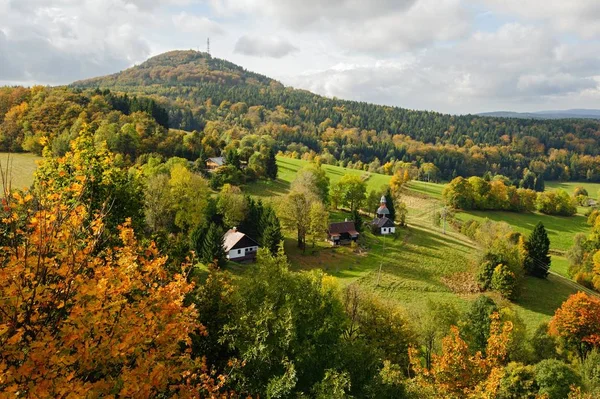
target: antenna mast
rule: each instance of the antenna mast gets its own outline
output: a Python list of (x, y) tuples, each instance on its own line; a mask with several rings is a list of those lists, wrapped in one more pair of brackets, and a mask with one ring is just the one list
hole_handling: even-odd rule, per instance
[(210, 55), (210, 39), (208, 36), (207, 41), (207, 54)]

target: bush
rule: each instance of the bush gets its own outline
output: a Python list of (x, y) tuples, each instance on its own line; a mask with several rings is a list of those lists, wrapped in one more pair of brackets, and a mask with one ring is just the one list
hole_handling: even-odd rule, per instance
[(589, 195), (588, 191), (583, 187), (579, 186), (575, 188), (573, 196), (575, 197), (582, 196), (588, 197)]
[(534, 360), (535, 362), (539, 362), (543, 360), (550, 359), (554, 359), (558, 357), (557, 348), (557, 341), (553, 337), (549, 335), (548, 328), (548, 323), (541, 323), (538, 327), (534, 333), (530, 341), (531, 346), (533, 350)]
[(600, 353), (598, 350), (594, 350), (588, 354), (588, 355), (581, 365), (581, 371), (583, 383), (587, 391), (595, 394), (595, 398), (600, 396)]
[(505, 264), (500, 264), (494, 269), (491, 281), (491, 285), (492, 289), (500, 293), (504, 298), (509, 299), (513, 299), (514, 297), (516, 285), (517, 280), (515, 275)]
[(548, 399), (562, 399), (567, 398), (572, 385), (581, 386), (581, 378), (572, 368), (563, 362), (553, 359), (540, 361), (535, 367), (535, 380), (539, 387), (539, 394), (543, 395), (547, 395)]
[(481, 263), (477, 277), (477, 280), (482, 290), (488, 290), (491, 286), (492, 282), (492, 278), (496, 264), (488, 260)]
[(541, 212), (549, 215), (572, 216), (577, 213), (577, 208), (575, 199), (569, 196), (567, 192), (563, 190), (556, 190), (552, 191), (544, 192), (538, 194), (537, 205), (537, 209)]
[(518, 363), (510, 362), (505, 369), (505, 373), (500, 383), (496, 399), (536, 399), (539, 388), (535, 380), (535, 367), (530, 365), (525, 365)]

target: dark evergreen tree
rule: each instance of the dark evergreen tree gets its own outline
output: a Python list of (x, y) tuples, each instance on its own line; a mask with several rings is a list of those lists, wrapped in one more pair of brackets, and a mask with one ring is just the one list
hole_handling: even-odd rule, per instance
[(223, 230), (217, 225), (212, 222), (207, 230), (199, 257), (202, 262), (206, 264), (214, 263), (221, 268), (226, 262), (226, 255), (223, 246)]
[(262, 224), (263, 220), (264, 208), (262, 201), (256, 201), (247, 195), (246, 200), (247, 205), (246, 218), (240, 223), (239, 230), (247, 235), (251, 238), (260, 243), (262, 238), (264, 227)]
[(363, 221), (361, 216), (358, 210), (356, 208), (355, 210), (351, 212), (352, 220), (354, 221), (356, 229), (358, 232), (362, 232), (363, 230)]
[(263, 247), (268, 249), (273, 255), (277, 254), (280, 244), (283, 240), (283, 235), (281, 232), (281, 227), (280, 222), (272, 208), (268, 207), (270, 208), (266, 208), (263, 216), (263, 220), (261, 224), (263, 226), (262, 239), (260, 242)]
[(551, 261), (549, 254), (550, 242), (546, 231), (542, 222), (539, 222), (534, 229), (525, 244), (526, 255), (525, 253), (524, 268), (529, 275), (541, 278), (546, 278), (549, 272)]
[(275, 153), (272, 147), (271, 149), (270, 147), (267, 157), (265, 165), (265, 172), (267, 177), (271, 179), (276, 179), (277, 177), (278, 171), (278, 167), (276, 161)]
[(534, 186), (534, 190), (538, 192), (543, 192), (545, 189), (545, 183), (543, 177), (540, 175), (536, 177)]
[(530, 171), (527, 171), (523, 176), (523, 178), (520, 183), (521, 188), (530, 189), (535, 189), (535, 185), (536, 177), (534, 173)]
[(391, 194), (391, 191), (388, 189), (385, 195), (386, 201), (386, 205), (389, 211), (389, 219), (393, 220), (394, 222), (396, 216), (394, 203), (393, 198)]
[(237, 169), (241, 168), (240, 167), (240, 159), (237, 150), (233, 149), (231, 149), (226, 152), (225, 157), (225, 163), (234, 167)]
[(205, 238), (207, 233), (207, 227), (202, 225), (197, 227), (191, 232), (190, 237), (190, 249), (196, 252), (196, 256), (201, 257), (203, 249), (204, 243)]

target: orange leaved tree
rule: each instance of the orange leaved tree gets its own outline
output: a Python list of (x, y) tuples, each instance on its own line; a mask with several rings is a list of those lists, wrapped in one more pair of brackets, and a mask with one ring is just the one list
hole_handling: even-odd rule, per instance
[(589, 351), (595, 347), (600, 347), (600, 299), (596, 297), (590, 296), (582, 292), (570, 296), (555, 313), (549, 324), (549, 334), (559, 337), (569, 348), (574, 350), (581, 359), (584, 359)]
[(472, 355), (467, 344), (460, 336), (459, 329), (453, 325), (449, 335), (442, 340), (442, 354), (432, 356), (432, 365), (430, 369), (422, 367), (417, 351), (413, 348), (409, 351), (412, 367), (415, 373), (415, 378), (418, 383), (430, 391), (434, 392), (436, 396), (450, 398), (495, 398), (503, 373), (503, 362), (505, 361), (513, 327), (511, 322), (500, 323), (499, 314), (493, 313), (485, 356), (479, 351)]
[(69, 201), (64, 201), (60, 192), (48, 191), (41, 195), (7, 193), (2, 200), (2, 236), (0, 252), (0, 396), (19, 397), (137, 397), (169, 396), (188, 397), (218, 397), (223, 379), (207, 375), (203, 360), (190, 357), (190, 333), (202, 333), (203, 327), (198, 323), (195, 308), (184, 306), (183, 300), (192, 287), (181, 274), (170, 277), (165, 272), (165, 259), (153, 245), (144, 248), (139, 245), (128, 222), (112, 232), (121, 243), (107, 250), (98, 245), (104, 229), (103, 217), (88, 213), (88, 206), (73, 200), (84, 188), (83, 184), (74, 183), (67, 188)]

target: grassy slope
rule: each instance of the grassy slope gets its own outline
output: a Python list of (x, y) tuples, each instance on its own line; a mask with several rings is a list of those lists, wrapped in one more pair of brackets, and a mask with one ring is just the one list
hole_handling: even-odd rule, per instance
[[(244, 187), (244, 191), (251, 195), (268, 198), (283, 195), (289, 190), (291, 182), (293, 181), (297, 173), (304, 165), (309, 162), (290, 158), (279, 157), (277, 161), (278, 167), (278, 179), (275, 181), (266, 181), (262, 180), (253, 184)], [(346, 174), (361, 176), (367, 174), (371, 175), (367, 181), (368, 190), (378, 189), (389, 183), (391, 176), (365, 172), (360, 170), (346, 169), (341, 167), (329, 165), (322, 165), (326, 171), (331, 183), (336, 183)]]
[[(29, 187), (33, 182), (33, 174), (37, 167), (35, 160), (39, 160), (42, 158), (35, 155), (26, 153), (15, 154), (13, 153), (0, 153), (0, 169), (4, 177), (6, 174), (6, 170), (8, 169), (12, 187), (21, 189)], [(2, 184), (2, 180), (0, 180), (0, 187)]]
[[(362, 233), (364, 251), (358, 253), (349, 247), (331, 248), (326, 242), (317, 243), (315, 249), (309, 248), (304, 255), (296, 247), (293, 232), (286, 232), (285, 248), (293, 268), (299, 270), (322, 269), (339, 279), (341, 286), (356, 283), (379, 296), (398, 302), (411, 313), (418, 311), (430, 300), (450, 302), (460, 309), (466, 308), (475, 295), (453, 292), (441, 279), (456, 276), (455, 280), (460, 280), (460, 273), (470, 272), (478, 253), (476, 246), (463, 236), (448, 229), (448, 235), (443, 235), (439, 227), (433, 225), (431, 215), (434, 209), (439, 209), (443, 185), (423, 182), (411, 182), (404, 198), (409, 210), (408, 219), (409, 229), (400, 229), (396, 238), (385, 238), (385, 248), (381, 237), (374, 236), (369, 232)], [(553, 276), (548, 280), (525, 278), (520, 300), (513, 305), (526, 322), (531, 334), (542, 321), (548, 321), (560, 304), (577, 290), (565, 280)], [(283, 195), (288, 191), (296, 173), (306, 162), (284, 158), (278, 158), (279, 178), (276, 182), (260, 182), (244, 188), (246, 192), (265, 199)], [(365, 172), (324, 165), (332, 182), (339, 180), (345, 173), (360, 174)], [(373, 174), (368, 181), (369, 189), (378, 188), (389, 181), (389, 176)], [(332, 221), (341, 220), (348, 216), (342, 212), (331, 212)], [(566, 264), (562, 263), (560, 269), (566, 273)], [(382, 270), (380, 278), (378, 273), (381, 264)]]
[[(510, 224), (517, 231), (528, 236), (539, 221), (543, 223), (548, 232), (551, 243), (552, 250), (563, 252), (568, 250), (572, 244), (575, 235), (579, 233), (585, 233), (590, 229), (586, 222), (586, 218), (582, 213), (586, 211), (586, 208), (580, 208), (580, 213), (572, 217), (565, 217), (544, 215), (539, 213), (521, 213), (497, 211), (471, 211), (458, 213), (457, 217), (461, 220), (465, 221), (471, 219), (482, 220), (486, 218), (496, 221), (504, 221)], [(438, 184), (414, 181), (409, 183), (408, 188), (413, 192), (426, 195), (436, 199), (441, 200), (441, 195), (444, 185)], [(578, 185), (583, 185), (592, 193), (596, 193), (600, 187), (600, 184), (588, 183), (556, 183), (551, 182), (546, 184), (547, 188), (561, 188), (566, 189), (571, 193)]]
[(600, 183), (578, 182), (546, 182), (545, 185), (546, 189), (562, 189), (566, 191), (572, 195), (576, 187), (581, 187), (585, 188), (588, 192), (590, 198), (597, 199), (600, 188)]

